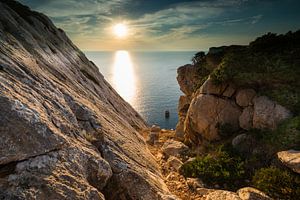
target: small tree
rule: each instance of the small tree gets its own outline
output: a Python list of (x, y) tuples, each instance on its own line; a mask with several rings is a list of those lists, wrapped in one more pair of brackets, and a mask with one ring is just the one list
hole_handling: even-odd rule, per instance
[(202, 62), (205, 58), (205, 52), (201, 51), (201, 52), (196, 53), (192, 59), (192, 62), (194, 65), (198, 65), (197, 64)]

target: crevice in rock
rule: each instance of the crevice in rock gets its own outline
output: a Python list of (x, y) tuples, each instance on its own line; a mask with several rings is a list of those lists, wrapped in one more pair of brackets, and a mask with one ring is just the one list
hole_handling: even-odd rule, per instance
[(84, 69), (80, 69), (80, 70), (86, 78), (87, 78), (93, 82), (97, 85), (99, 85), (99, 82), (95, 79), (97, 78), (95, 78), (91, 75)]
[(90, 120), (82, 119), (77, 116), (76, 115), (76, 120), (79, 122), (90, 122), (91, 124)]
[(119, 111), (117, 109), (112, 102), (108, 99), (109, 104), (113, 107), (115, 111)]
[[(58, 151), (60, 149), (54, 149), (49, 151), (48, 151), (44, 153), (33, 156), (27, 157), (27, 158), (15, 161), (14, 161), (0, 165), (0, 182), (6, 183), (7, 179), (8, 176), (15, 173), (16, 168), (17, 164), (28, 160), (34, 158), (41, 156), (46, 155), (52, 152)], [(2, 178), (2, 182), (1, 180)]]
[(3, 178), (7, 177), (9, 175), (14, 173), (15, 172), (15, 168), (18, 162), (19, 161), (14, 161), (6, 164), (0, 165), (0, 179)]
[(112, 177), (109, 179), (107, 183), (102, 192), (106, 199), (109, 200), (134, 200), (134, 199), (130, 197), (130, 196), (126, 190), (127, 189), (118, 187), (117, 188), (118, 184), (119, 184), (116, 176), (121, 173), (113, 173)]
[(26, 161), (30, 159), (36, 158), (37, 157), (46, 155), (53, 152), (61, 150), (59, 149), (61, 148), (56, 148), (54, 149), (53, 149), (43, 153), (31, 156), (30, 156), (26, 158), (15, 161), (13, 161), (6, 163), (0, 165), (0, 178), (4, 178), (2, 177), (2, 173), (4, 175), (8, 173), (9, 172), (13, 172), (9, 174), (11, 174), (15, 171), (15, 167), (18, 163)]

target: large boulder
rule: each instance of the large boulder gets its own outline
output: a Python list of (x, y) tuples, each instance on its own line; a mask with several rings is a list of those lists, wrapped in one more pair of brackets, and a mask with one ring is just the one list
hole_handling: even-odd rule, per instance
[(277, 156), (278, 158), (284, 165), (292, 170), (297, 173), (300, 174), (300, 151), (293, 150), (289, 150), (287, 151), (282, 151), (277, 153)]
[(167, 167), (168, 167), (175, 170), (175, 171), (179, 171), (179, 170), (183, 164), (181, 160), (178, 158), (174, 156), (170, 156), (167, 161), (166, 163)]
[(195, 97), (191, 103), (190, 107), (188, 111), (185, 123), (185, 136), (188, 140), (192, 140), (192, 143), (197, 143), (194, 138), (202, 138), (206, 140), (211, 141), (220, 139), (219, 131), (219, 127), (223, 125), (230, 125), (232, 131), (239, 129), (239, 118), (241, 114), (240, 108), (231, 100), (224, 99), (216, 97), (212, 95), (206, 95), (200, 94)]
[(197, 67), (193, 65), (188, 64), (180, 67), (177, 70), (177, 80), (179, 84), (180, 88), (180, 90), (188, 96), (191, 96), (194, 92), (199, 82), (200, 78), (197, 71)]
[(170, 139), (166, 141), (162, 147), (162, 150), (163, 154), (167, 157), (174, 156), (180, 156), (188, 151), (189, 149), (186, 145), (181, 142), (171, 139)]
[(239, 123), (240, 127), (246, 130), (248, 130), (252, 128), (253, 126), (253, 120), (254, 108), (251, 106), (244, 108), (241, 115), (240, 115), (239, 119)]
[(256, 94), (255, 90), (251, 89), (242, 89), (237, 92), (236, 98), (236, 102), (239, 106), (246, 107), (250, 105), (253, 105), (253, 101), (252, 103), (253, 98), (257, 95)]
[(169, 192), (162, 178), (158, 165), (148, 149), (144, 140), (137, 130), (148, 128), (144, 121), (136, 111), (118, 95), (114, 89), (107, 83), (97, 67), (73, 44), (61, 29), (57, 29), (45, 15), (32, 11), (28, 8), (14, 1), (6, 1), (0, 0), (0, 137), (0, 199), (94, 199), (162, 199)]
[(289, 110), (266, 97), (267, 96), (259, 96), (259, 97), (253, 99), (254, 105), (253, 122), (253, 126), (254, 128), (263, 129), (272, 129), (272, 130), (276, 129), (278, 124), (284, 120), (292, 116), (291, 112)]

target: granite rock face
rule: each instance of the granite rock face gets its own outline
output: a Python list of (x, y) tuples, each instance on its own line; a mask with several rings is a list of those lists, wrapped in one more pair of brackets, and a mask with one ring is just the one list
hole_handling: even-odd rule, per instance
[(163, 181), (157, 164), (147, 148), (145, 142), (137, 130), (146, 128), (145, 122), (133, 108), (121, 98), (105, 80), (95, 65), (72, 43), (61, 29), (57, 29), (45, 15), (32, 11), (28, 8), (14, 1), (8, 1), (0, 0), (0, 7), (0, 147), (0, 199), (128, 199), (163, 199), (170, 193)]
[(222, 128), (227, 127), (227, 131), (226, 136), (230, 132), (234, 132), (240, 129), (249, 130), (253, 128), (262, 129), (269, 129), (273, 130), (277, 128), (278, 124), (288, 118), (293, 117), (290, 111), (284, 107), (264, 96), (258, 96), (255, 90), (248, 88), (239, 88), (232, 83), (232, 82), (216, 84), (210, 76), (205, 81), (199, 88), (195, 90), (196, 82), (205, 77), (200, 77), (194, 74), (197, 67), (192, 65), (184, 65), (178, 69), (178, 75), (177, 79), (181, 89), (185, 94), (184, 96), (180, 96), (178, 107), (178, 111), (179, 121), (176, 128), (176, 133), (179, 138), (184, 138), (184, 140), (192, 145), (198, 145), (215, 141), (221, 139)]
[(201, 94), (194, 98), (189, 108), (186, 120), (186, 124), (187, 134), (191, 135), (195, 134), (204, 139), (210, 141), (216, 140), (220, 139), (220, 137), (218, 129), (218, 125), (230, 125), (233, 130), (237, 130), (239, 127), (239, 117), (241, 113), (239, 107), (235, 105), (233, 101), (220, 98), (210, 95), (205, 95)]
[(253, 126), (254, 128), (265, 129), (263, 128), (272, 129), (276, 129), (278, 124), (283, 121), (283, 120), (292, 116), (291, 112), (284, 107), (269, 99), (269, 98), (265, 96), (261, 96), (254, 99), (254, 107), (253, 122)]
[(189, 64), (178, 68), (177, 71), (178, 77), (177, 75), (177, 80), (180, 86), (180, 90), (188, 96), (192, 95), (195, 90), (196, 87), (198, 82), (199, 82), (199, 77), (197, 72), (197, 68), (194, 66)]

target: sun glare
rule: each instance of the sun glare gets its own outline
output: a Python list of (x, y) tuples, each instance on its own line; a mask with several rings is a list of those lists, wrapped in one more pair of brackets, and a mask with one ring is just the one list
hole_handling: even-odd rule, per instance
[(120, 24), (116, 24), (113, 28), (114, 33), (117, 37), (122, 38), (126, 37), (128, 33), (128, 29), (126, 25), (122, 23), (118, 23)]
[(129, 52), (122, 50), (115, 52), (114, 64), (113, 69), (113, 84), (118, 93), (128, 102), (132, 105), (134, 105), (134, 100), (136, 87), (134, 69)]

